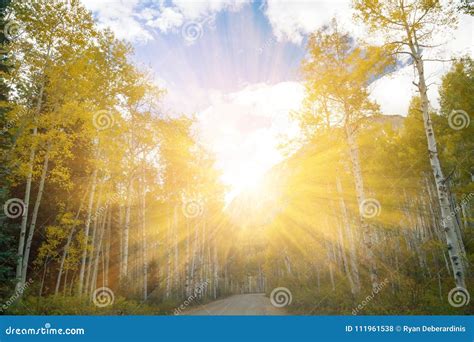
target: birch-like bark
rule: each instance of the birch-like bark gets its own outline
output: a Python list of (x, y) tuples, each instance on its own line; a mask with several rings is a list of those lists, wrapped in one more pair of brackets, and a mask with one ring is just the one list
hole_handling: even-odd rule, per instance
[(99, 187), (98, 195), (96, 201), (96, 206), (93, 217), (93, 221), (91, 241), (91, 247), (88, 252), (87, 260), (88, 260), (85, 279), (85, 292), (88, 293), (91, 283), (91, 273), (93, 266), (94, 258), (94, 254), (96, 250), (96, 245), (97, 243), (96, 238), (98, 227), (100, 228), (100, 221), (102, 217), (98, 214), (100, 209), (101, 203), (102, 194), (103, 186), (103, 181)]
[(168, 220), (167, 240), (168, 240), (167, 259), (167, 268), (166, 289), (165, 296), (168, 300), (171, 296), (171, 292), (172, 274), (172, 255), (170, 246), (172, 246), (171, 227), (172, 223), (170, 217)]
[(193, 292), (196, 287), (195, 276), (196, 270), (197, 256), (199, 248), (199, 240), (198, 242), (199, 234), (198, 235), (199, 228), (195, 226), (194, 227), (194, 233), (192, 259), (191, 265), (190, 276), (191, 289), (193, 289)]
[(406, 29), (408, 42), (418, 76), (418, 82), (417, 86), (420, 94), (424, 126), (431, 168), (436, 185), (439, 206), (441, 213), (441, 224), (445, 234), (448, 252), (452, 267), (456, 286), (466, 288), (464, 265), (460, 248), (460, 242), (456, 233), (456, 228), (452, 219), (449, 200), (449, 192), (446, 184), (446, 180), (442, 170), (439, 158), (434, 130), (429, 109), (429, 102), (427, 94), (427, 88), (424, 71), (424, 63), (421, 54), (421, 49), (417, 41), (416, 33), (411, 31), (407, 24)]
[(122, 257), (123, 255), (121, 274), (121, 279), (126, 279), (128, 274), (129, 252), (129, 235), (130, 223), (131, 211), (132, 197), (133, 179), (130, 179), (127, 190), (127, 203), (125, 215), (125, 222), (123, 234), (123, 250)]
[(84, 248), (82, 252), (81, 265), (79, 273), (78, 290), (79, 295), (82, 295), (83, 291), (85, 270), (86, 264), (87, 252), (87, 248), (89, 244), (89, 235), (90, 225), (92, 217), (92, 211), (93, 205), (96, 186), (97, 180), (97, 175), (98, 171), (96, 167), (93, 172), (91, 190), (89, 198), (88, 207), (87, 219), (86, 220), (84, 232)]
[(148, 297), (148, 270), (147, 247), (146, 224), (146, 199), (145, 178), (143, 174), (142, 178), (141, 201), (141, 214), (142, 242), (143, 264), (143, 298), (145, 302)]
[[(16, 281), (16, 292), (20, 293), (19, 289), (23, 288), (22, 287), (22, 271), (23, 261), (24, 247), (26, 235), (28, 217), (29, 205), (31, 190), (32, 181), (33, 167), (36, 151), (36, 147), (32, 147), (30, 153), (29, 161), (28, 166), (28, 172), (26, 185), (24, 199), (24, 204), (22, 220), (21, 224), (19, 242), (17, 254)], [(36, 136), (37, 132), (37, 127), (35, 127), (33, 131), (33, 136)]]
[[(28, 171), (24, 199), (24, 210), (22, 218), (17, 256), (16, 275), (16, 287), (17, 293), (23, 287), (25, 278), (22, 274), (24, 261), (24, 247), (28, 220), (29, 206), (33, 173), (34, 163), (36, 152), (36, 146), (31, 146), (30, 155), (28, 165)], [(36, 121), (41, 111), (43, 103), (43, 98), (46, 80), (44, 74), (48, 66), (52, 43), (48, 44), (47, 53), (42, 71), (43, 76), (33, 118), (34, 123), (33, 134), (34, 138), (37, 134), (37, 126)]]
[(123, 249), (124, 243), (123, 244), (124, 236), (124, 208), (123, 204), (120, 204), (119, 207), (119, 223), (118, 221), (119, 227), (119, 246), (120, 250), (119, 255), (119, 283), (122, 283), (122, 275), (123, 261), (123, 257), (124, 247)]
[(217, 299), (217, 294), (219, 283), (219, 279), (218, 275), (219, 269), (218, 261), (217, 246), (217, 242), (215, 237), (214, 239), (214, 243), (213, 268), (213, 295), (214, 299)]
[(100, 231), (98, 239), (98, 240), (95, 247), (94, 245), (94, 255), (93, 259), (90, 260), (94, 262), (91, 280), (89, 287), (89, 292), (92, 293), (95, 289), (97, 286), (97, 279), (99, 262), (100, 258), (100, 254), (102, 253), (102, 247), (105, 229), (107, 218), (108, 212), (104, 213), (102, 222), (99, 227)]
[[(58, 294), (65, 262), (73, 236), (74, 236), (75, 229), (77, 225), (78, 224), (74, 223), (72, 227), (71, 228), (65, 247), (64, 247), (62, 255), (59, 269), (56, 282), (55, 291), (55, 295), (57, 295)], [(79, 208), (76, 214), (74, 222), (78, 222), (77, 221), (78, 219), (83, 207), (88, 191), (86, 190), (82, 199), (81, 200)]]
[(49, 262), (49, 256), (47, 256), (44, 265), (44, 269), (42, 278), (41, 282), (38, 296), (41, 297), (43, 292), (44, 286), (47, 270), (47, 266)]
[[(211, 254), (211, 246), (208, 240), (206, 250), (205, 277), (206, 281), (209, 282), (212, 280), (211, 267), (211, 261), (212, 263)], [(207, 285), (204, 290), (206, 298), (207, 297), (209, 296), (209, 288)]]
[(326, 246), (328, 265), (328, 269), (331, 283), (333, 292), (335, 289), (335, 283), (333, 271), (333, 261), (331, 257), (331, 242), (330, 242), (326, 240)]
[[(350, 222), (346, 205), (343, 197), (343, 193), (341, 181), (340, 182), (339, 176), (336, 180), (336, 186), (338, 194), (340, 207), (342, 214), (342, 223), (345, 228), (347, 239), (349, 246), (348, 248), (350, 264), (350, 271), (352, 275), (352, 279), (354, 294), (360, 293), (360, 279), (358, 266), (357, 259), (355, 241), (354, 236)], [(344, 247), (343, 250), (344, 253)]]
[(104, 282), (104, 286), (109, 286), (109, 276), (110, 258), (111, 238), (111, 229), (112, 215), (113, 209), (112, 207), (109, 211), (107, 226), (107, 241), (105, 253), (105, 261)]
[[(363, 207), (365, 200), (365, 193), (361, 165), (360, 166), (359, 149), (355, 138), (355, 134), (352, 127), (349, 123), (346, 123), (345, 128), (346, 138), (348, 143), (354, 178), (357, 201), (359, 209)], [(371, 228), (363, 214), (360, 213), (359, 217), (362, 234), (362, 239), (364, 243), (365, 249), (363, 254), (367, 260), (368, 264), (372, 286), (374, 290), (377, 288), (378, 282), (377, 270), (374, 253), (372, 249), (373, 245)]]
[(62, 293), (63, 291), (63, 296), (67, 295), (66, 294), (67, 285), (68, 277), (69, 270), (66, 270), (64, 277), (63, 286), (63, 288)]
[(185, 297), (189, 297), (190, 295), (191, 290), (190, 277), (190, 232), (190, 226), (189, 222), (186, 222), (187, 233), (186, 236), (186, 246), (185, 267), (185, 287), (184, 294), (185, 292)]
[(44, 186), (47, 174), (49, 162), (51, 143), (47, 142), (47, 147), (44, 158), (44, 162), (37, 195), (34, 208), (33, 210), (31, 222), (26, 243), (25, 250), (22, 262), (23, 262), (21, 274), (21, 285), (25, 284), (30, 252), (31, 248), (32, 241), (36, 226), (37, 219), (44, 189)]
[(180, 283), (179, 264), (179, 240), (178, 217), (178, 205), (175, 205), (173, 209), (173, 222), (174, 244), (174, 290), (178, 293), (180, 293), (179, 288)]

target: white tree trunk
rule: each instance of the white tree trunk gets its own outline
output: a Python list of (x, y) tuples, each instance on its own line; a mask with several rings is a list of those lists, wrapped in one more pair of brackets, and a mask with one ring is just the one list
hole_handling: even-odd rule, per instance
[(104, 235), (107, 219), (107, 218), (108, 212), (104, 213), (102, 222), (99, 227), (100, 230), (98, 240), (95, 246), (94, 247), (94, 256), (92, 260), (91, 258), (91, 263), (94, 262), (91, 280), (89, 287), (89, 292), (92, 293), (95, 289), (97, 286), (97, 279), (99, 264), (100, 256), (102, 252), (102, 248)]
[[(358, 207), (361, 208), (365, 200), (365, 193), (359, 154), (359, 149), (355, 138), (355, 134), (350, 124), (346, 122), (345, 129), (346, 137), (349, 149), (355, 184)], [(363, 240), (365, 248), (363, 254), (367, 260), (369, 268), (370, 276), (373, 289), (376, 289), (378, 284), (378, 279), (375, 258), (372, 247), (373, 247), (373, 241), (371, 228), (364, 217), (361, 212), (359, 216)]]
[(84, 236), (84, 242), (85, 246), (82, 252), (81, 265), (79, 273), (78, 290), (78, 295), (82, 295), (83, 291), (85, 270), (86, 265), (87, 251), (87, 247), (89, 243), (89, 235), (90, 225), (92, 217), (92, 212), (95, 192), (97, 180), (97, 175), (98, 171), (96, 167), (93, 172), (91, 190), (89, 198), (87, 218), (85, 223)]
[[(355, 240), (348, 214), (346, 205), (343, 196), (342, 184), (338, 176), (336, 180), (336, 185), (340, 204), (342, 215), (342, 224), (344, 225), (349, 246), (348, 251), (350, 262), (350, 269), (352, 276), (354, 294), (360, 293), (360, 279), (356, 251)], [(344, 253), (344, 247), (343, 250)]]
[(91, 273), (93, 266), (94, 258), (94, 254), (96, 250), (96, 245), (97, 243), (96, 238), (98, 227), (100, 228), (102, 216), (98, 214), (101, 204), (102, 191), (103, 187), (103, 182), (98, 189), (100, 189), (96, 200), (96, 206), (93, 217), (93, 224), (91, 238), (91, 247), (88, 252), (87, 263), (87, 270), (85, 280), (85, 294), (89, 291), (91, 283)]
[[(31, 188), (35, 156), (37, 147), (33, 146), (30, 151), (30, 156), (28, 166), (28, 172), (26, 185), (24, 199), (24, 204), (25, 206), (22, 218), (17, 256), (16, 275), (16, 289), (18, 293), (20, 289), (24, 285), (24, 281), (21, 280), (27, 278), (22, 275), (24, 260), (24, 248), (27, 226)], [(40, 88), (34, 114), (33, 115), (34, 126), (33, 131), (33, 137), (37, 136), (37, 129), (36, 120), (40, 113), (43, 105), (43, 98), (45, 86), (45, 71), (49, 63), (51, 47), (50, 43), (47, 48), (47, 53), (42, 71), (43, 77)]]
[(172, 255), (171, 251), (172, 241), (172, 230), (171, 225), (172, 227), (172, 221), (169, 217), (168, 221), (167, 242), (168, 240), (167, 253), (167, 269), (166, 288), (166, 292), (165, 296), (168, 300), (171, 296), (171, 292), (172, 274)]
[(194, 290), (196, 286), (195, 276), (196, 270), (196, 266), (199, 248), (199, 239), (198, 241), (199, 236), (198, 231), (199, 231), (198, 226), (197, 228), (195, 224), (194, 227), (194, 233), (192, 258), (190, 274), (190, 282), (192, 291), (195, 291)]
[(174, 244), (174, 289), (176, 293), (180, 293), (179, 288), (180, 284), (179, 263), (179, 234), (178, 211), (178, 207), (176, 204), (173, 209), (173, 222)]
[(119, 249), (120, 247), (119, 256), (119, 283), (123, 282), (122, 281), (123, 256), (124, 248), (123, 249), (124, 244), (123, 239), (124, 241), (124, 208), (123, 204), (120, 204), (119, 207)]
[(420, 94), (422, 106), (423, 119), (428, 148), (429, 157), (432, 171), (436, 183), (436, 187), (441, 214), (442, 226), (445, 234), (448, 252), (453, 270), (456, 286), (465, 288), (465, 271), (463, 265), (462, 254), (460, 248), (461, 243), (458, 238), (454, 221), (451, 216), (451, 212), (449, 200), (449, 193), (439, 159), (436, 140), (431, 118), (429, 111), (429, 103), (427, 95), (427, 89), (425, 79), (423, 61), (417, 51), (421, 50), (412, 48), (416, 56), (415, 64), (418, 74), (418, 87)]
[(327, 242), (326, 245), (328, 261), (328, 268), (331, 284), (333, 292), (335, 289), (335, 283), (333, 269), (333, 262), (331, 256), (331, 242)]
[[(71, 228), (67, 241), (64, 247), (61, 259), (60, 265), (56, 282), (55, 293), (55, 295), (57, 295), (59, 291), (60, 284), (65, 262), (73, 236), (74, 236), (75, 229), (77, 225), (75, 222), (74, 224)], [(87, 195), (87, 189), (80, 203), (80, 205), (75, 217), (75, 221), (76, 223), (82, 210), (85, 199)]]
[(147, 245), (146, 222), (146, 196), (145, 179), (144, 174), (142, 178), (141, 201), (141, 214), (142, 242), (143, 264), (143, 298), (145, 302), (148, 297), (148, 266)]
[(109, 212), (108, 220), (107, 225), (107, 241), (105, 255), (105, 259), (104, 286), (109, 286), (109, 276), (110, 258), (111, 238), (111, 231), (112, 215), (113, 209), (111, 208)]
[[(17, 254), (16, 277), (16, 290), (19, 294), (23, 285), (22, 280), (23, 257), (24, 251), (24, 247), (26, 235), (28, 217), (30, 196), (31, 192), (33, 169), (34, 162), (36, 151), (35, 147), (31, 147), (28, 169), (28, 173), (24, 198), (24, 205), (25, 205), (21, 224), (19, 242)], [(36, 136), (37, 132), (36, 126), (33, 131), (33, 135)]]
[(44, 189), (44, 186), (48, 170), (50, 152), (51, 146), (49, 142), (45, 153), (43, 167), (41, 176), (37, 195), (33, 212), (27, 240), (24, 253), (23, 260), (21, 279), (21, 285), (25, 285), (27, 271), (28, 267), (29, 257), (33, 236), (35, 231), (37, 218), (41, 202)]
[(185, 292), (185, 297), (189, 297), (191, 293), (191, 286), (190, 281), (191, 283), (190, 272), (191, 274), (190, 267), (190, 227), (189, 220), (186, 224), (187, 233), (186, 234), (186, 245), (185, 266), (185, 289), (184, 294)]
[(127, 202), (125, 216), (125, 220), (123, 240), (123, 250), (122, 257), (123, 255), (121, 274), (121, 279), (126, 279), (128, 274), (129, 252), (129, 234), (131, 214), (132, 195), (133, 183), (132, 178), (129, 182), (127, 190)]
[(217, 299), (218, 290), (219, 282), (218, 272), (219, 272), (218, 258), (217, 249), (217, 242), (216, 238), (214, 238), (214, 242), (213, 265), (213, 299)]

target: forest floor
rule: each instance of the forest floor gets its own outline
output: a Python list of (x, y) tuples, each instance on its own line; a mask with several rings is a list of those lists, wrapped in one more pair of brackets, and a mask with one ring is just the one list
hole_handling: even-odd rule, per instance
[(269, 298), (265, 297), (264, 293), (257, 293), (255, 294), (247, 294), (235, 295), (203, 305), (185, 312), (184, 315), (264, 315), (287, 315), (286, 311), (282, 309), (274, 307), (271, 303)]

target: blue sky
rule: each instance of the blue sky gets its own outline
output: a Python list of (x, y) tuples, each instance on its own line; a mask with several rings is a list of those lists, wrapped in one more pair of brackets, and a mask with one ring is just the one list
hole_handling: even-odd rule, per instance
[[(261, 1), (185, 0), (81, 0), (94, 15), (99, 26), (109, 27), (117, 37), (132, 43), (135, 49), (134, 62), (141, 68), (150, 72), (157, 84), (167, 90), (162, 109), (172, 115), (196, 115), (196, 129), (200, 142), (216, 155), (218, 168), (223, 172), (223, 181), (231, 186), (236, 193), (255, 183), (272, 166), (283, 159), (278, 147), (281, 140), (293, 137), (298, 134), (297, 125), (290, 120), (289, 113), (300, 109), (304, 96), (304, 87), (299, 73), (308, 35), (327, 23), (336, 15), (341, 26), (357, 38), (364, 37), (376, 41), (377, 37), (369, 36), (364, 27), (353, 23), (351, 0), (265, 0)], [(380, 104), (383, 113), (406, 115), (410, 98), (415, 94), (412, 66), (406, 66), (391, 75), (378, 80), (371, 85), (372, 98)], [(473, 17), (461, 16), (458, 30), (442, 33), (438, 41), (447, 43), (435, 53), (437, 58), (466, 54), (473, 55)], [(449, 69), (449, 64), (427, 63), (425, 67), (430, 86), (429, 95), (432, 105), (437, 107), (439, 79)]]
[[(297, 71), (301, 58), (304, 54), (304, 46), (278, 40), (273, 36), (271, 27), (262, 12), (258, 8), (257, 4), (242, 7), (239, 12), (222, 12), (215, 14), (215, 20), (210, 24), (210, 18), (205, 18), (197, 22), (202, 25), (202, 33), (200, 37), (191, 43), (182, 36), (182, 30), (156, 34), (155, 41), (143, 45), (139, 43), (136, 47), (136, 55), (138, 60), (151, 65), (156, 72), (166, 78), (176, 78), (173, 74), (183, 63), (193, 70), (194, 77), (201, 82), (203, 86), (211, 88), (219, 88), (227, 90), (234, 90), (239, 87), (238, 82), (240, 78), (249, 83), (266, 82), (274, 83), (286, 80), (295, 80), (297, 76)], [(278, 73), (271, 73), (272, 65), (278, 65)], [(164, 54), (164, 59), (159, 58), (160, 54)], [(223, 77), (222, 72), (226, 73), (227, 77)]]
[[(216, 90), (227, 93), (237, 91), (246, 85), (259, 83), (274, 84), (286, 81), (296, 81), (300, 79), (299, 70), (300, 63), (305, 53), (304, 44), (295, 44), (289, 41), (276, 40), (270, 24), (260, 7), (260, 3), (254, 2), (241, 7), (239, 11), (221, 11), (184, 22), (183, 26), (164, 32), (152, 31), (153, 39), (135, 43), (136, 54), (134, 59), (139, 63), (150, 67), (163, 86), (179, 89), (179, 97), (191, 99), (196, 102), (185, 104), (173, 103), (173, 110), (198, 111), (208, 104), (205, 99), (197, 98), (203, 89)], [(195, 29), (196, 36), (186, 39), (186, 28), (192, 27), (192, 23), (198, 23)]]

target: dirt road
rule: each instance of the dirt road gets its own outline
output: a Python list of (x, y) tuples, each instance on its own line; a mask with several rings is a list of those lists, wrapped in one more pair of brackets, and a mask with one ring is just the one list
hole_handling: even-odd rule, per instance
[(198, 306), (183, 313), (183, 315), (260, 315), (286, 315), (287, 313), (283, 309), (274, 307), (271, 303), (269, 298), (265, 297), (264, 294), (242, 294), (240, 295), (235, 295), (203, 305)]

